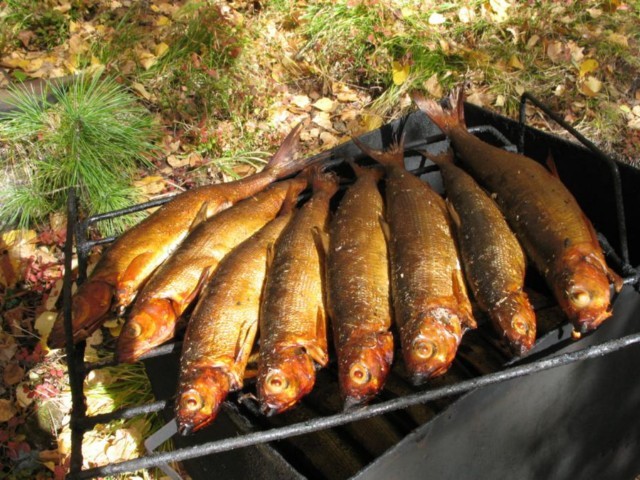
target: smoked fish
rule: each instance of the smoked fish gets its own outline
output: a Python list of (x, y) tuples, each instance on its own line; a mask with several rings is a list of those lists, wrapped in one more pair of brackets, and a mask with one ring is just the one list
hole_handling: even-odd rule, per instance
[(213, 277), (204, 290), (191, 316), (185, 335), (181, 357), (176, 408), (176, 416), (179, 433), (186, 434), (199, 430), (213, 421), (228, 393), (242, 387), (246, 367), (252, 350), (258, 327), (261, 295), (266, 274), (267, 253), (291, 218), (292, 211), (281, 214), (230, 253), (221, 263)]
[(574, 197), (558, 178), (543, 166), (530, 158), (489, 145), (467, 131), (464, 120), (463, 95), (458, 91), (452, 94), (450, 100), (454, 110), (445, 110), (435, 101), (426, 99), (416, 91), (412, 96), (417, 105), (448, 137), (462, 164), (483, 187), (493, 196), (531, 261), (545, 279), (559, 304), (577, 331), (582, 332), (594, 329), (611, 315), (610, 281), (619, 289), (622, 285), (621, 279), (607, 265), (593, 227), (580, 208)]
[(514, 353), (520, 355), (526, 353), (533, 346), (536, 336), (536, 322), (535, 313), (526, 294), (523, 290), (526, 264), (523, 250), (494, 201), (486, 193), (469, 175), (453, 163), (453, 152), (449, 149), (446, 153), (439, 155), (422, 154), (439, 166), (445, 186), (448, 206), (452, 217), (460, 254), (463, 261), (464, 273), (480, 309), (487, 313), (498, 333), (505, 338)]
[(347, 407), (365, 402), (377, 394), (383, 386), (393, 360), (393, 334), (389, 331), (392, 321), (390, 298), (389, 263), (386, 242), (381, 223), (384, 217), (384, 203), (377, 185), (384, 172), (379, 169), (366, 169), (351, 163), (358, 179), (346, 192), (330, 224), (327, 260), (327, 282), (328, 304), (337, 355), (340, 391)]
[[(187, 236), (197, 223), (260, 191), (277, 179), (289, 176), (305, 167), (309, 160), (295, 161), (294, 156), (303, 125), (299, 124), (289, 134), (278, 151), (262, 171), (241, 180), (195, 188), (179, 195), (122, 235), (105, 251), (87, 281), (79, 287), (72, 300), (72, 318), (74, 343), (84, 340), (100, 326), (112, 308), (121, 312), (132, 302), (140, 288), (150, 276), (169, 256)], [(62, 348), (65, 343), (62, 315), (59, 315), (50, 334), (48, 341), (50, 348)]]
[(257, 391), (262, 411), (268, 415), (279, 413), (292, 407), (305, 395), (310, 392), (315, 382), (315, 362), (322, 367), (328, 363), (325, 300), (323, 288), (324, 252), (319, 239), (327, 234), (330, 200), (338, 188), (337, 178), (330, 174), (323, 174), (316, 168), (310, 173), (313, 190), (312, 198), (300, 208), (285, 229), (274, 246), (266, 281), (260, 316), (260, 350), (257, 381)]
[(394, 310), (394, 319), (398, 327), (404, 360), (409, 374), (416, 384), (446, 372), (453, 361), (463, 334), (467, 329), (476, 327), (466, 289), (456, 247), (451, 232), (448, 213), (443, 199), (428, 185), (405, 169), (402, 141), (393, 145), (386, 151), (374, 150), (354, 138), (354, 142), (368, 155), (386, 168), (386, 217), (391, 265), (392, 298)]
[(276, 216), (288, 194), (296, 196), (307, 186), (307, 179), (300, 177), (277, 183), (198, 225), (162, 266), (158, 269), (140, 292), (126, 320), (117, 343), (116, 354), (119, 362), (132, 362), (151, 349), (170, 339), (174, 336), (178, 319), (191, 303), (208, 278), (216, 269), (222, 259), (238, 245), (251, 236)]

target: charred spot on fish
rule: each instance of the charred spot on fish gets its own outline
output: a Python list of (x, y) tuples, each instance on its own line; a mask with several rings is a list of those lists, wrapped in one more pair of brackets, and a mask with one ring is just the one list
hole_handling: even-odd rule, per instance
[(133, 321), (134, 322), (128, 322), (124, 331), (124, 335), (128, 338), (135, 338), (139, 337), (142, 333), (143, 329), (141, 325), (137, 322)]
[(421, 338), (417, 338), (412, 345), (412, 350), (415, 355), (419, 358), (425, 360), (432, 359), (437, 353), (438, 349), (436, 344), (432, 341)]

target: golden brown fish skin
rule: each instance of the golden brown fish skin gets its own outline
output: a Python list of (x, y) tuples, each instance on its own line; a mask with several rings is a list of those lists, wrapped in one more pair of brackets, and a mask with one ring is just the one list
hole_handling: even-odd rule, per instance
[(257, 391), (262, 410), (268, 415), (281, 412), (293, 406), (312, 389), (315, 379), (314, 361), (322, 367), (328, 362), (326, 330), (326, 317), (324, 301), (322, 253), (313, 235), (326, 235), (329, 212), (329, 201), (338, 189), (337, 179), (333, 175), (321, 174), (317, 170), (313, 178), (313, 196), (295, 215), (274, 246), (274, 254), (266, 281), (260, 319), (260, 355), (257, 382)]
[[(264, 170), (256, 174), (237, 181), (200, 187), (182, 193), (138, 224), (121, 235), (103, 254), (88, 280), (78, 290), (73, 299), (72, 318), (74, 343), (85, 339), (98, 328), (105, 319), (110, 307), (121, 311), (132, 302), (140, 288), (149, 277), (169, 256), (187, 236), (199, 214), (207, 218), (258, 192), (275, 180), (290, 175), (303, 168), (306, 162), (293, 160), (302, 124), (298, 124), (290, 133)], [(55, 323), (48, 340), (50, 348), (62, 348), (66, 342), (61, 314)], [(115, 296), (113, 306), (110, 299)]]
[(278, 183), (224, 211), (199, 225), (153, 276), (141, 291), (125, 323), (117, 344), (116, 355), (120, 362), (134, 362), (143, 354), (173, 337), (178, 319), (193, 300), (205, 278), (213, 273), (222, 259), (238, 245), (251, 236), (276, 216), (291, 189), (297, 194), (306, 187), (307, 179), (297, 178)]
[(289, 212), (274, 219), (262, 229), (240, 245), (223, 260), (215, 274), (204, 290), (192, 315), (185, 335), (180, 363), (180, 373), (176, 406), (176, 417), (179, 432), (185, 434), (199, 430), (213, 421), (228, 392), (241, 388), (245, 371), (257, 332), (262, 288), (266, 277), (266, 262), (268, 249), (276, 240), (293, 215)]
[(355, 139), (357, 145), (386, 168), (386, 219), (389, 225), (389, 241), (394, 319), (398, 326), (403, 354), (407, 369), (415, 384), (442, 374), (450, 367), (464, 332), (476, 326), (467, 294), (445, 204), (441, 197), (427, 185), (404, 168), (403, 146), (396, 144), (385, 152), (374, 151)]
[(378, 393), (383, 386), (393, 358), (393, 337), (389, 331), (391, 324), (389, 265), (386, 242), (380, 221), (384, 218), (384, 203), (377, 184), (383, 174), (383, 170), (365, 169), (352, 164), (358, 179), (346, 192), (330, 225), (327, 273), (328, 302), (338, 360), (338, 371), (341, 393), (347, 407), (366, 402)]
[(425, 157), (431, 160), (439, 166), (446, 190), (448, 202), (454, 221), (460, 255), (463, 261), (465, 274), (475, 298), (482, 310), (487, 312), (498, 333), (504, 336), (514, 353), (521, 355), (527, 352), (534, 345), (536, 334), (535, 312), (523, 290), (526, 265), (524, 252), (496, 204), (468, 174), (453, 164), (453, 152), (449, 150), (444, 154), (435, 156), (423, 153)]
[(455, 112), (445, 111), (435, 102), (423, 98), (420, 94), (414, 93), (413, 98), (418, 105), (450, 138), (453, 146), (463, 164), (482, 185), (494, 195), (499, 206), (530, 259), (545, 278), (559, 304), (576, 329), (583, 331), (594, 329), (611, 315), (609, 282), (613, 282), (618, 290), (622, 285), (619, 277), (607, 267), (602, 250), (595, 235), (592, 225), (581, 210), (575, 199), (562, 182), (541, 165), (530, 158), (489, 145), (468, 132), (464, 124), (462, 96), (458, 93), (452, 94), (451, 103), (457, 107)]

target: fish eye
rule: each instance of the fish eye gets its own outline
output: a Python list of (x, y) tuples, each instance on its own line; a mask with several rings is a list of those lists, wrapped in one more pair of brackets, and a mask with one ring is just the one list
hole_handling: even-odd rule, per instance
[(126, 327), (126, 331), (125, 333), (127, 337), (132, 338), (136, 338), (142, 334), (142, 326), (137, 322), (129, 322)]
[(365, 365), (359, 362), (351, 366), (349, 373), (349, 377), (354, 383), (359, 385), (363, 385), (369, 382), (371, 378), (370, 370)]
[(189, 411), (198, 411), (203, 407), (204, 403), (202, 397), (197, 391), (191, 390), (184, 393), (182, 396), (180, 403), (183, 408)]
[(511, 321), (511, 325), (515, 332), (521, 335), (526, 335), (529, 330), (529, 326), (525, 319), (520, 314), (515, 314)]
[(577, 287), (573, 287), (569, 293), (569, 299), (572, 304), (576, 307), (581, 308), (588, 306), (591, 302), (591, 297), (590, 293), (586, 290), (582, 288)]
[(286, 376), (279, 371), (272, 371), (267, 375), (265, 383), (265, 387), (267, 391), (271, 394), (278, 394), (284, 392), (289, 386), (289, 381)]
[(437, 352), (437, 348), (436, 344), (432, 341), (421, 338), (417, 338), (412, 345), (412, 349), (415, 355), (420, 359), (427, 360), (435, 356)]

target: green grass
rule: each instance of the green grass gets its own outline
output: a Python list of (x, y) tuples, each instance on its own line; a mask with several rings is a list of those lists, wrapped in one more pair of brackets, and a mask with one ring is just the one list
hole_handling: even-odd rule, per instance
[[(102, 212), (125, 207), (137, 201), (136, 191), (130, 184), (140, 165), (150, 165), (146, 159), (153, 149), (151, 142), (156, 132), (150, 116), (125, 89), (110, 79), (101, 80), (97, 75), (93, 77), (79, 77), (67, 87), (51, 85), (54, 100), (49, 102), (44, 91), (41, 97), (25, 90), (14, 90), (11, 102), (16, 109), (0, 117), (0, 139), (6, 142), (14, 154), (0, 165), (9, 173), (12, 181), (2, 193), (0, 208), (0, 223), (25, 228), (45, 219), (49, 213), (64, 209), (67, 191), (71, 186), (77, 188), (84, 213)], [(103, 234), (114, 234), (135, 219), (121, 218), (101, 224), (100, 228)]]

